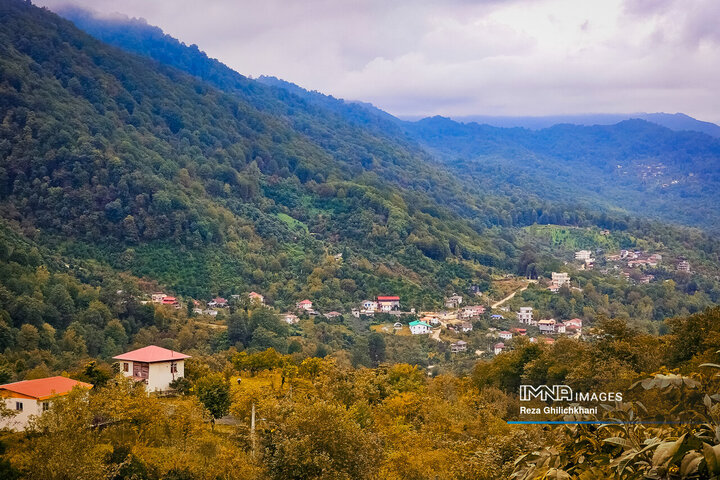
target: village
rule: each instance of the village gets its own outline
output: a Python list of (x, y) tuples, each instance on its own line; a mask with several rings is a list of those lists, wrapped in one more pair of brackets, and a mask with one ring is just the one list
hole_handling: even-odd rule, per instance
[[(639, 285), (652, 282), (655, 277), (648, 271), (659, 267), (663, 260), (662, 254), (623, 249), (608, 255), (601, 251), (579, 250), (574, 252), (574, 259), (569, 272), (552, 271), (547, 278), (525, 279), (505, 275), (504, 280), (514, 285), (503, 298), (493, 301), (477, 288), (471, 288), (464, 294), (453, 293), (444, 297), (441, 303), (444, 308), (429, 310), (406, 306), (399, 295), (385, 294), (364, 300), (346, 311), (320, 311), (309, 298), (296, 301), (293, 309), (279, 312), (269, 305), (263, 295), (255, 291), (223, 297), (217, 296), (204, 301), (182, 298), (157, 291), (140, 299), (140, 303), (168, 309), (184, 309), (213, 328), (227, 328), (222, 324), (233, 309), (240, 308), (266, 308), (289, 326), (297, 328), (301, 322), (331, 321), (338, 322), (354, 319), (373, 332), (391, 336), (424, 338), (444, 351), (446, 360), (491, 358), (512, 350), (521, 342), (553, 344), (560, 336), (585, 341), (594, 341), (599, 333), (592, 328), (585, 328), (581, 318), (554, 318), (540, 314), (531, 302), (523, 304), (522, 293), (529, 288), (552, 295), (583, 291), (574, 281), (570, 272), (596, 271), (600, 274), (614, 276)], [(54, 376), (0, 385), (0, 395), (4, 396), (6, 409), (15, 414), (4, 419), (0, 427), (23, 431), (33, 417), (47, 411), (53, 398), (67, 394), (74, 388), (92, 389), (93, 385), (61, 376)], [(184, 363), (191, 355), (154, 345), (147, 346), (112, 357), (116, 371), (136, 382), (144, 383), (147, 392), (172, 392), (173, 383), (184, 376)], [(692, 274), (690, 264), (685, 258), (674, 261), (674, 270), (681, 274)], [(428, 365), (428, 375), (432, 372), (433, 365)]]

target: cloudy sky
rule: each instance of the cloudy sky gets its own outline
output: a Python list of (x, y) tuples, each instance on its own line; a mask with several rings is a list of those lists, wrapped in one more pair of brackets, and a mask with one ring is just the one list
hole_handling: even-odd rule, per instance
[(106, 14), (119, 13), (141, 18), (188, 44), (193, 44), (247, 76), (273, 75), (312, 89), (347, 99), (368, 101), (394, 114), (404, 116), (439, 114), (451, 116), (474, 115), (540, 115), (588, 113), (683, 112), (707, 121), (720, 122), (720, 2), (715, 0), (436, 0), (252, 0), (34, 0), (52, 9), (70, 3)]

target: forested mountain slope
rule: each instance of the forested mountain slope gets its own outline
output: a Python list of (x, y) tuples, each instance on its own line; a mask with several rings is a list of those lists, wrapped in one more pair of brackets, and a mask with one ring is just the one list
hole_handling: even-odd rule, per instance
[(406, 124), (407, 130), (416, 138), (436, 153), (438, 158), (461, 175), (466, 175), (474, 181), (490, 188), (502, 189), (504, 184), (516, 184), (544, 198), (565, 202), (574, 199), (583, 199), (604, 207), (628, 212), (634, 215), (673, 221), (677, 223), (715, 229), (717, 224), (718, 187), (720, 183), (720, 140), (699, 132), (679, 132), (642, 120), (629, 120), (613, 125), (597, 126), (558, 125), (537, 132), (519, 128), (507, 129), (475, 124), (461, 124), (446, 118), (434, 117)]
[[(439, 292), (459, 278), (467, 284), (486, 280), (488, 267), (512, 268), (517, 252), (510, 237), (485, 230), (536, 208), (528, 202), (516, 209), (506, 198), (487, 196), (482, 202), (430, 161), (419, 148), (372, 133), (283, 91), (249, 81), (247, 90), (260, 89), (260, 94), (225, 92), (175, 69), (103, 44), (52, 13), (21, 1), (0, 1), (3, 26), (0, 35), (0, 100), (4, 119), (0, 131), (0, 214), (14, 225), (63, 254), (98, 260), (117, 268), (159, 280), (180, 293), (194, 295), (227, 294), (259, 288), (280, 305), (291, 305), (302, 295), (335, 306), (383, 292), (395, 292), (420, 302), (438, 302)], [(331, 260), (335, 253), (344, 253), (343, 261)]]

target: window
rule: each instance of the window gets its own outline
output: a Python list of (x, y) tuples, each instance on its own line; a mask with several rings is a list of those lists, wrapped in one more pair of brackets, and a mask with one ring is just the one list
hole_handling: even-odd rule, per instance
[(50, 404), (48, 401), (46, 401), (42, 403), (42, 411), (44, 412), (49, 410)]
[(124, 364), (123, 362), (123, 372), (129, 372), (129, 364), (125, 362)]
[(175, 362), (171, 362), (170, 367), (171, 373), (177, 373), (177, 363)]
[(23, 411), (23, 402), (16, 402), (15, 410), (19, 411)]

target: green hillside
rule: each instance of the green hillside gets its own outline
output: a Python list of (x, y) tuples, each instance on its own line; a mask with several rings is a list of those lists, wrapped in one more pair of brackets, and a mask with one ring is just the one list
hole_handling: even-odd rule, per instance
[[(100, 43), (53, 14), (19, 2), (2, 2), (0, 79), (4, 120), (0, 132), (0, 210), (4, 218), (41, 231), (42, 241), (68, 255), (98, 259), (114, 267), (154, 278), (182, 293), (195, 295), (230, 294), (252, 288), (265, 290), (273, 300), (290, 305), (302, 295), (336, 304), (391, 290), (419, 301), (441, 289), (458, 270), (468, 283), (482, 279), (488, 266), (510, 266), (514, 251), (494, 234), (481, 233), (494, 215), (478, 216), (484, 208), (465, 196), (458, 184), (410, 149), (344, 123), (331, 131), (327, 119), (313, 122), (308, 112), (304, 131), (285, 116), (272, 114), (273, 104), (262, 110), (241, 96), (220, 91), (194, 77)], [(326, 255), (346, 252), (343, 265), (323, 270)], [(307, 226), (298, 230), (288, 217)], [(355, 287), (335, 288), (343, 280)]]

